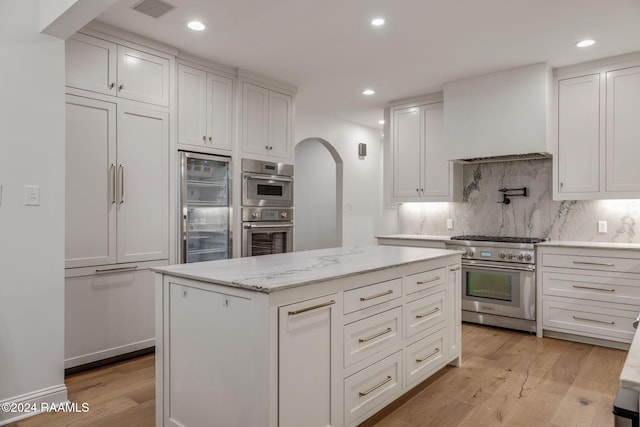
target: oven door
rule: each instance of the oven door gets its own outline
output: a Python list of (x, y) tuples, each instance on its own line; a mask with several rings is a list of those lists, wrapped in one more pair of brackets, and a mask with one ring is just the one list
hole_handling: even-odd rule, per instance
[(273, 254), (284, 253), (293, 251), (293, 222), (243, 222), (242, 256), (244, 257)]
[(462, 265), (462, 310), (530, 320), (536, 320), (536, 306), (535, 271), (529, 266), (518, 264), (499, 263), (498, 265), (468, 261)]
[(242, 206), (268, 207), (289, 207), (293, 206), (293, 178), (291, 177), (266, 175), (246, 173), (243, 175)]

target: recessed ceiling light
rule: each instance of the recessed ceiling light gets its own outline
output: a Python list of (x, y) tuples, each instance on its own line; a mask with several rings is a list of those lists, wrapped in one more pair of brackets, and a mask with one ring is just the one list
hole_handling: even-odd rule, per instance
[(362, 94), (365, 95), (369, 96), (375, 94), (375, 91), (371, 89), (367, 89), (363, 91)]
[(581, 41), (576, 44), (577, 47), (588, 47), (593, 45), (597, 42), (596, 41), (591, 39), (587, 39)]
[(385, 21), (383, 18), (376, 18), (371, 21), (371, 25), (376, 26), (380, 26), (384, 25)]
[(191, 21), (187, 23), (188, 28), (194, 31), (202, 31), (206, 28), (205, 24), (199, 21)]
[(385, 124), (385, 120), (379, 120), (379, 122), (377, 123), (381, 124)]

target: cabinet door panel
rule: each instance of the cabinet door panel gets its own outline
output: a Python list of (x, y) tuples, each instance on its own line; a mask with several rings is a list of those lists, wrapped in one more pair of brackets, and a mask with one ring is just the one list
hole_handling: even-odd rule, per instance
[(210, 144), (212, 144), (214, 148), (231, 149), (232, 128), (233, 84), (231, 79), (210, 74), (208, 74), (207, 81), (207, 117), (208, 121), (207, 136), (211, 138)]
[[(332, 375), (332, 318), (337, 317), (333, 312), (336, 308), (335, 304), (323, 305), (330, 303), (334, 297), (328, 296), (279, 308), (279, 421), (280, 427), (315, 426), (333, 426), (332, 417), (331, 391)], [(307, 308), (324, 305), (306, 312)]]
[(118, 215), (117, 219), (118, 241), (118, 262), (128, 262), (164, 259), (168, 258), (168, 189), (169, 185), (168, 174), (168, 114), (137, 108), (129, 108), (118, 111)]
[(178, 67), (178, 143), (197, 146), (206, 146), (207, 127), (206, 122), (206, 98), (207, 72), (180, 64)]
[(419, 197), (420, 174), (421, 143), (420, 126), (420, 116), (418, 108), (413, 107), (411, 108), (405, 108), (394, 111), (392, 136), (393, 140), (394, 154), (394, 182), (393, 195), (396, 197)]
[(77, 88), (112, 95), (116, 95), (116, 78), (117, 48), (115, 44), (79, 33), (67, 39), (65, 56), (66, 60), (66, 85)]
[(267, 154), (266, 146), (268, 146), (268, 136), (269, 138), (268, 125), (269, 90), (247, 83), (243, 83), (243, 111), (242, 124), (243, 133), (242, 137), (243, 145), (243, 151), (259, 154)]
[(269, 154), (275, 156), (289, 158), (289, 148), (291, 136), (291, 111), (292, 105), (291, 97), (280, 93), (269, 91), (269, 145), (270, 147)]
[(640, 67), (635, 67), (607, 73), (607, 134), (606, 139), (607, 161), (606, 191), (610, 192), (640, 191), (640, 175), (638, 171), (638, 158), (640, 158), (640, 121), (637, 116), (640, 109)]
[(65, 209), (65, 267), (76, 267), (110, 264), (116, 262), (116, 214), (114, 184), (116, 161), (116, 104), (67, 95), (66, 108), (66, 126)]
[(441, 196), (445, 197), (449, 195), (450, 170), (451, 166), (450, 162), (445, 159), (445, 146), (443, 136), (443, 103), (438, 103), (425, 106), (421, 108), (422, 122), (424, 137), (423, 167), (422, 188), (422, 195), (428, 197)]
[(169, 106), (169, 60), (161, 57), (118, 45), (118, 96), (129, 99), (154, 104), (165, 106)]
[(585, 76), (558, 81), (558, 145), (558, 169), (559, 177), (558, 184), (560, 193), (586, 193), (599, 191), (600, 147), (600, 80), (598, 74)]

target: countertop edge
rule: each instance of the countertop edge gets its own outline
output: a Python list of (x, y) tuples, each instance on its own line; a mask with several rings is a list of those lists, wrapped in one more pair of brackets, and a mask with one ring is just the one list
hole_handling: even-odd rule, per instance
[(640, 244), (634, 243), (597, 242), (578, 241), (549, 241), (536, 244), (536, 247), (553, 247), (576, 248), (599, 249), (613, 249), (637, 251), (640, 250)]
[(640, 334), (636, 333), (633, 339), (620, 375), (620, 387), (640, 392)]

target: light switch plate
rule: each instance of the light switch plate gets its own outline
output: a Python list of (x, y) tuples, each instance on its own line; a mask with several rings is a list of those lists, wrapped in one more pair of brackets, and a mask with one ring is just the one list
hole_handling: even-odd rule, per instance
[(603, 234), (607, 233), (607, 221), (598, 221), (598, 232), (599, 234)]
[(24, 198), (24, 202), (25, 206), (40, 206), (40, 187), (35, 185), (26, 185), (25, 188)]
[(446, 225), (448, 230), (452, 230), (454, 228), (453, 223), (453, 219), (447, 219), (446, 221)]

